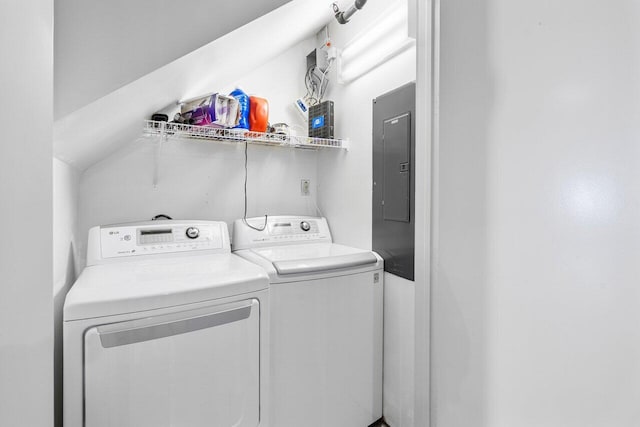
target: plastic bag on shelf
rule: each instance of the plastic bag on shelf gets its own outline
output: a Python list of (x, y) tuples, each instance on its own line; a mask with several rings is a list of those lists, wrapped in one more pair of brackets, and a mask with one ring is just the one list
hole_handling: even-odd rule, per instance
[(238, 121), (238, 114), (239, 104), (238, 100), (233, 97), (219, 94), (214, 94), (188, 101), (182, 104), (181, 109), (182, 117), (194, 125), (201, 126), (210, 126), (228, 128), (236, 126)]

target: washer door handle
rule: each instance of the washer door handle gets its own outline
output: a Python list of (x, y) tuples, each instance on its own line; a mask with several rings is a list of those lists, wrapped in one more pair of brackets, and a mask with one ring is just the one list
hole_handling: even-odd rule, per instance
[[(192, 312), (186, 312), (169, 315), (163, 315), (140, 320), (113, 324), (98, 327), (97, 331), (103, 348), (108, 348), (154, 340), (209, 328), (243, 320), (250, 316), (253, 305), (259, 303), (254, 299), (248, 301), (244, 301), (244, 305), (209, 314), (196, 315)], [(182, 315), (176, 319), (176, 315)]]

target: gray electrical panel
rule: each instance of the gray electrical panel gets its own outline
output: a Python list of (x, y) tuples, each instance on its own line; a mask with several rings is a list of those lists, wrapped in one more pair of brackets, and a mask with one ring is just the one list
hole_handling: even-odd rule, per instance
[(373, 99), (373, 204), (372, 208), (373, 226), (373, 249), (385, 259), (385, 271), (410, 280), (414, 280), (414, 250), (415, 246), (414, 233), (414, 213), (415, 175), (413, 165), (415, 154), (415, 83), (411, 83)]

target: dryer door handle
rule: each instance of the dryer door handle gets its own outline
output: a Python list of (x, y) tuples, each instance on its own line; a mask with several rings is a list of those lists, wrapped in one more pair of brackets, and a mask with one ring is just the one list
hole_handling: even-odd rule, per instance
[(212, 313), (210, 307), (208, 314), (196, 314), (203, 310), (194, 310), (173, 314), (156, 316), (144, 319), (112, 324), (96, 327), (103, 348), (109, 348), (178, 335), (240, 321), (249, 318), (253, 306), (258, 304), (257, 300), (253, 299), (239, 303), (227, 304), (219, 311)]

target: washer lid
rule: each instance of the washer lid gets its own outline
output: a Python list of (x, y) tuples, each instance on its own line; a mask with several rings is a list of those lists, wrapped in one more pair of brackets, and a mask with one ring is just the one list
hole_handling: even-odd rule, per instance
[(373, 252), (331, 243), (318, 243), (314, 244), (299, 245), (301, 244), (251, 249), (253, 252), (271, 262), (279, 276), (298, 274), (320, 273), (335, 270), (361, 267), (378, 264), (378, 258)]
[(216, 254), (179, 257), (90, 266), (85, 269), (67, 295), (64, 310), (65, 321), (132, 313), (211, 300), (253, 292), (268, 288), (269, 280), (267, 274), (259, 267), (233, 254)]

